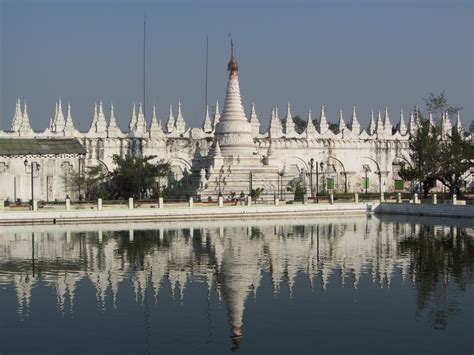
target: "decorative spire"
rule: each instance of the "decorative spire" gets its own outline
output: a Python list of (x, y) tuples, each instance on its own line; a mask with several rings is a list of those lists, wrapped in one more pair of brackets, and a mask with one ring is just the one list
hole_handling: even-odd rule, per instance
[[(464, 129), (463, 128), (460, 116), (460, 112), (458, 109), (456, 113), (457, 116), (456, 123), (455, 127), (461, 137), (463, 136)], [(26, 110), (26, 103), (25, 105), (25, 112)]]
[(230, 40), (231, 44), (231, 57), (228, 64), (229, 78), (233, 77), (233, 76), (237, 77), (238, 75), (238, 64), (236, 59), (234, 55), (234, 49), (233, 40), (231, 36)]
[(435, 126), (433, 118), (433, 114), (431, 110), (428, 113), (428, 119), (429, 123), (432, 127), (436, 127)]
[(308, 111), (307, 125), (306, 130), (306, 134), (307, 138), (314, 137), (317, 133), (315, 126), (313, 122), (311, 108), (309, 108)]
[(346, 129), (346, 125), (344, 120), (343, 113), (342, 109), (340, 109), (339, 114), (339, 118), (338, 127), (339, 133), (344, 133), (344, 132)]
[(214, 108), (213, 119), (213, 128), (215, 131), (216, 127), (216, 126), (220, 119), (220, 115), (219, 104), (218, 100), (216, 98), (216, 104)]
[(404, 114), (402, 109), (400, 112), (400, 119), (399, 123), (398, 130), (401, 135), (406, 135), (407, 131), (407, 128), (404, 119)]
[(282, 135), (282, 128), (280, 120), (278, 116), (278, 109), (279, 108), (275, 107), (272, 109), (271, 118), (269, 124), (269, 131), (270, 137), (275, 138), (281, 137)]
[(452, 126), (448, 111), (446, 111), (444, 115), (444, 119), (442, 119), (441, 129), (442, 131), (442, 139), (446, 139), (452, 132)]
[(131, 132), (135, 130), (136, 128), (137, 120), (136, 109), (136, 105), (134, 101), (133, 104), (131, 118), (129, 124), (129, 132)]
[(96, 130), (94, 130), (98, 133), (106, 133), (107, 129), (107, 124), (105, 116), (103, 109), (103, 104), (102, 99), (100, 99), (99, 104), (99, 110), (97, 116), (96, 125), (95, 123)]
[(368, 134), (370, 135), (374, 135), (376, 131), (376, 124), (374, 118), (374, 112), (372, 108), (371, 110), (371, 116), (369, 125), (368, 130)]
[(141, 101), (139, 104), (138, 114), (137, 117), (136, 126), (135, 130), (137, 134), (142, 135), (144, 135), (146, 131), (146, 123), (144, 115), (143, 107)]
[(156, 111), (156, 107), (157, 106), (153, 105), (152, 113), (152, 117), (149, 132), (151, 137), (162, 134), (162, 131), (161, 122), (159, 122), (157, 116)]
[(11, 129), (11, 131), (16, 132), (20, 130), (23, 117), (23, 115), (21, 109), (21, 103), (20, 98), (18, 98), (16, 103), (15, 114), (12, 120)]
[(20, 130), (20, 132), (24, 134), (31, 133), (32, 133), (32, 129), (31, 128), (29, 119), (28, 110), (26, 102), (25, 101), (24, 106), (22, 118)]
[(77, 132), (74, 126), (74, 125), (71, 112), (71, 107), (70, 103), (68, 103), (68, 107), (66, 121), (64, 131), (64, 135), (67, 136), (72, 136)]
[(321, 107), (320, 115), (319, 126), (320, 134), (322, 134), (326, 133), (329, 129), (329, 125), (327, 122), (326, 116), (325, 113), (325, 107), (323, 104)]
[(385, 128), (382, 119), (382, 115), (380, 110), (378, 110), (377, 120), (376, 125), (376, 132), (378, 136), (382, 136), (384, 134), (385, 130)]
[(114, 112), (114, 107), (113, 103), (111, 103), (110, 112), (110, 117), (109, 124), (107, 128), (108, 137), (119, 136), (123, 134), (117, 124), (116, 119)]
[(167, 130), (167, 133), (170, 133), (174, 131), (175, 127), (175, 119), (173, 115), (172, 106), (170, 104), (169, 113), (166, 126)]
[(177, 133), (179, 134), (183, 134), (185, 131), (186, 126), (185, 121), (182, 114), (181, 109), (181, 102), (182, 101), (178, 100), (178, 109), (176, 121), (175, 125)]
[(287, 111), (285, 117), (285, 134), (290, 134), (294, 132), (294, 124), (293, 117), (291, 111), (291, 107), (290, 102), (288, 102), (287, 107)]
[(211, 120), (209, 114), (208, 106), (206, 105), (205, 117), (202, 128), (205, 133), (211, 133), (212, 131), (212, 125)]
[(384, 129), (387, 136), (391, 136), (392, 134), (392, 125), (389, 117), (388, 108), (386, 107), (385, 106), (384, 124)]
[(417, 123), (415, 119), (414, 112), (415, 111), (411, 111), (410, 113), (409, 126), (409, 132), (411, 136), (414, 136), (418, 128), (419, 128)]
[(260, 122), (256, 113), (255, 105), (254, 102), (252, 102), (250, 119), (250, 123), (252, 127), (252, 133), (254, 136), (258, 136), (260, 132)]
[(351, 122), (351, 129), (353, 136), (357, 137), (360, 133), (360, 124), (358, 121), (358, 119), (356, 113), (356, 107), (354, 106), (352, 107)]
[(65, 126), (65, 121), (63, 113), (61, 97), (59, 100), (57, 108), (57, 115), (55, 121), (54, 127), (54, 131), (58, 133), (63, 131)]

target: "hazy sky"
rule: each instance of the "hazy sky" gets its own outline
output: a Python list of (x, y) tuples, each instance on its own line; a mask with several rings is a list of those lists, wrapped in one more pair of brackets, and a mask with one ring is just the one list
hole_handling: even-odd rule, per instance
[(439, 93), (444, 89), (451, 104), (464, 107), (462, 114), (464, 124), (469, 125), (473, 116), (473, 1), (432, 1), (164, 1), (150, 2), (124, 1), (42, 1), (0, 0), (0, 38), (1, 42), (0, 85), (0, 128), (9, 129), (17, 97), (24, 98), (28, 105), (32, 127), (36, 130), (44, 130), (54, 110), (55, 102), (60, 95), (65, 103), (70, 101), (76, 128), (87, 130), (92, 119), (94, 101), (103, 98), (108, 119), (110, 101), (114, 103), (117, 120), (123, 130), (127, 129), (133, 103), (142, 99), (142, 52), (143, 18), (145, 11), (147, 18), (147, 121), (153, 102), (157, 104), (159, 117), (165, 122), (170, 104), (176, 105), (180, 97), (186, 122), (192, 126), (200, 126), (204, 116), (205, 48), (207, 33), (209, 37), (209, 106), (213, 105), (216, 98), (222, 103), (226, 86), (230, 31), (234, 39), (240, 72), (240, 82), (244, 106), (248, 113), (254, 100), (263, 126), (267, 127), (272, 105), (278, 105), (283, 118), (288, 100), (292, 103), (293, 112), (306, 118), (308, 107), (312, 107), (313, 117), (319, 116), (319, 106), (324, 103), (329, 121), (337, 122), (339, 108), (343, 109), (348, 122), (352, 105), (357, 105), (359, 119), (365, 127), (368, 122), (371, 109), (389, 107), (392, 122), (397, 122), (400, 108), (407, 112), (432, 92)]

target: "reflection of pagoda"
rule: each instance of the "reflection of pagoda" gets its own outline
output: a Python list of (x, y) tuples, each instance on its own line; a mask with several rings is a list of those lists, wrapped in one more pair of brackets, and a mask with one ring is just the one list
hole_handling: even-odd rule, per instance
[[(95, 285), (97, 305), (101, 308), (116, 306), (120, 283), (126, 288), (130, 280), (138, 303), (144, 302), (146, 289), (151, 286), (156, 301), (164, 281), (168, 282), (174, 299), (184, 303), (188, 282), (207, 282), (208, 298), (213, 288), (220, 293), (227, 309), (235, 346), (238, 347), (242, 332), (245, 304), (251, 293), (256, 294), (260, 284), (262, 272), (270, 272), (276, 297), (282, 288), (288, 285), (291, 297), (298, 274), (307, 275), (312, 285), (321, 284), (320, 292), (337, 282), (344, 286), (357, 287), (363, 274), (381, 287), (390, 287), (392, 279), (398, 272), (403, 279), (412, 278), (413, 255), (400, 251), (400, 241), (417, 235), (417, 226), (399, 223), (383, 223), (374, 218), (370, 222), (364, 218), (348, 218), (341, 223), (335, 224), (325, 220), (315, 225), (292, 225), (286, 221), (260, 222), (254, 227), (241, 226), (239, 221), (197, 226), (185, 229), (162, 228), (158, 230), (114, 232), (66, 232), (62, 230), (35, 232), (33, 239), (31, 232), (0, 232), (0, 283), (15, 285), (19, 314), (28, 316), (32, 296), (31, 291), (38, 283), (38, 276), (55, 291), (58, 313), (73, 311), (76, 290), (85, 278)], [(449, 233), (449, 230), (437, 230), (437, 234)]]

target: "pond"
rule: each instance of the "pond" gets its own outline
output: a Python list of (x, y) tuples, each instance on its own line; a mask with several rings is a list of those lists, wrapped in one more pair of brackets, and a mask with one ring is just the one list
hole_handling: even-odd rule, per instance
[(474, 282), (474, 227), (471, 221), (422, 218), (363, 216), (265, 220), (234, 220), (217, 222), (79, 225), (75, 226), (19, 226), (0, 229), (0, 354), (32, 353), (103, 354), (316, 354), (473, 354)]

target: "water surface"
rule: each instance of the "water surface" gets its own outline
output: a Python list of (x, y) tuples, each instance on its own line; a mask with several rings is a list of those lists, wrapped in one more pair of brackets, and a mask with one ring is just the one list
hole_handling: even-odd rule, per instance
[(376, 354), (467, 354), (473, 353), (474, 247), (474, 228), (468, 221), (431, 219), (345, 217), (291, 220), (198, 222), (182, 224), (169, 223), (114, 225), (13, 227), (0, 230), (0, 353), (117, 354)]

